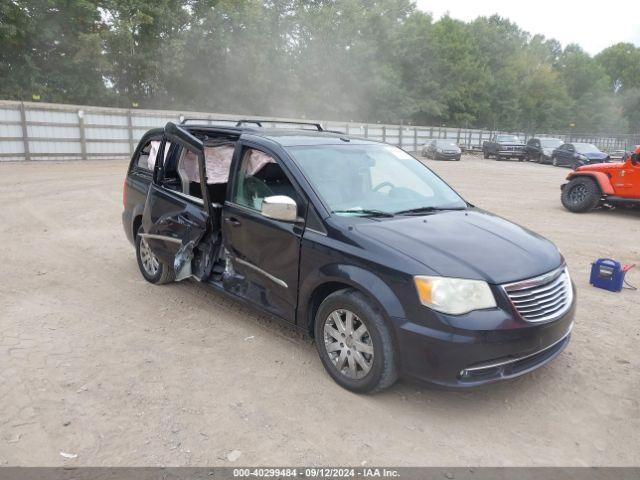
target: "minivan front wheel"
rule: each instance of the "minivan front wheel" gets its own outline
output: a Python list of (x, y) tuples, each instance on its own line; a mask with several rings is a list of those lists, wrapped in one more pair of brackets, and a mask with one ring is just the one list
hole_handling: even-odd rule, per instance
[(382, 390), (392, 385), (397, 379), (395, 354), (391, 335), (384, 319), (365, 296), (356, 290), (348, 289), (335, 292), (327, 297), (319, 307), (315, 320), (315, 341), (318, 352), (325, 369), (338, 384), (347, 389), (359, 393), (369, 393)]

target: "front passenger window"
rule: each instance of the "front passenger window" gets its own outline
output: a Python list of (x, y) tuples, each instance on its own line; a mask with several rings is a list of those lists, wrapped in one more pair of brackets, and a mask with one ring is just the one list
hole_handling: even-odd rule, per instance
[(299, 204), (295, 189), (280, 166), (272, 156), (257, 149), (247, 148), (243, 153), (233, 197), (234, 203), (256, 210), (260, 211), (264, 198), (277, 195), (284, 195), (290, 197)]

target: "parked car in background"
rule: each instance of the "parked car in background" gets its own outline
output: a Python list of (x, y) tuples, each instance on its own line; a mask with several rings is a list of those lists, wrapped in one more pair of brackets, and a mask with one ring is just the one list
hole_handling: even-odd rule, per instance
[(483, 155), (486, 160), (492, 156), (499, 160), (503, 159), (518, 158), (519, 161), (523, 161), (525, 157), (525, 151), (526, 145), (517, 135), (507, 134), (497, 134), (489, 141), (483, 142)]
[(581, 166), (585, 165), (601, 163), (610, 163), (611, 159), (608, 154), (601, 151), (594, 145), (589, 143), (566, 143), (555, 149), (552, 155), (552, 164), (555, 166), (567, 166), (575, 169)]
[[(640, 145), (636, 145), (631, 148), (623, 150), (616, 150), (616, 152), (623, 152), (620, 156), (620, 162), (624, 162), (629, 158), (636, 152), (640, 149)], [(615, 159), (617, 157), (615, 157), (612, 152), (611, 157)]]
[(551, 158), (554, 150), (561, 146), (564, 143), (562, 139), (543, 137), (533, 137), (527, 142), (525, 150), (525, 160), (540, 163), (551, 163)]
[(453, 160), (460, 161), (462, 152), (459, 146), (451, 139), (435, 139), (424, 145), (422, 151), (422, 155), (428, 158), (431, 158), (435, 160)]
[(610, 158), (614, 161), (624, 161), (629, 155), (631, 153), (624, 149), (615, 149), (617, 150), (610, 151), (609, 154)]

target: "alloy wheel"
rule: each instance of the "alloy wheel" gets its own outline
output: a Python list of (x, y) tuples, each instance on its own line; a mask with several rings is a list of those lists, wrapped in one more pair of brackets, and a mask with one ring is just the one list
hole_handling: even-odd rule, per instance
[(144, 270), (149, 276), (154, 277), (157, 273), (159, 269), (159, 262), (156, 256), (152, 252), (145, 238), (140, 238), (140, 256)]
[(569, 193), (568, 197), (570, 201), (573, 205), (579, 205), (583, 203), (589, 194), (587, 189), (584, 184), (578, 184), (573, 187)]
[(364, 322), (354, 313), (345, 309), (339, 309), (330, 313), (324, 324), (324, 345), (329, 358), (336, 370), (346, 377), (352, 379), (360, 379), (366, 376), (372, 368), (374, 356), (374, 349), (371, 335)]

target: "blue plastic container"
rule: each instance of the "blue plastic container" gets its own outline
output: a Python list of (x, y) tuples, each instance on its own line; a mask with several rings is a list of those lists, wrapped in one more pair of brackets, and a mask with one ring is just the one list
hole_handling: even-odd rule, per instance
[(590, 282), (593, 286), (614, 292), (619, 292), (623, 289), (624, 280), (626, 272), (621, 264), (613, 259), (605, 258), (601, 258), (592, 263)]

